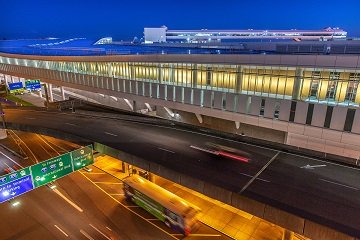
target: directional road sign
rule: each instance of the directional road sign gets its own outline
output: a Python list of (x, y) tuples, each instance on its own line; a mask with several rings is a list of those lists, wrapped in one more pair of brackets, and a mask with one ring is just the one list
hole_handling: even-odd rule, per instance
[[(28, 175), (18, 178), (14, 178), (15, 180), (10, 182), (6, 182), (6, 183), (0, 186), (0, 203), (4, 202), (10, 199), (20, 195), (34, 189), (32, 179), (30, 175)], [(18, 172), (16, 172), (12, 174), (16, 174)]]
[(71, 157), (70, 153), (67, 153), (48, 160), (44, 162), (39, 163), (30, 167), (31, 169), (32, 174), (35, 187), (38, 187), (46, 184), (57, 179), (73, 172)]
[(71, 152), (73, 164), (74, 166), (74, 171), (78, 170), (86, 166), (90, 165), (94, 163), (94, 160), (91, 146), (86, 146), (76, 150), (75, 150)]

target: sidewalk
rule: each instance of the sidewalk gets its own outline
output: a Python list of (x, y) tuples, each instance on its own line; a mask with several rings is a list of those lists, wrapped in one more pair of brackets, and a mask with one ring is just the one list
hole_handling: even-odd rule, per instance
[[(200, 221), (213, 228), (235, 239), (244, 240), (282, 240), (283, 233), (284, 229), (278, 226), (247, 213), (221, 202), (213, 199), (167, 180), (158, 176), (154, 176), (153, 181), (158, 185), (194, 204), (202, 209), (202, 214), (200, 218)], [(94, 165), (106, 172), (120, 179), (124, 178), (128, 175), (127, 168), (124, 174), (122, 170), (123, 167), (122, 162), (109, 156), (101, 156), (97, 157)], [(296, 240), (295, 236), (293, 239)]]

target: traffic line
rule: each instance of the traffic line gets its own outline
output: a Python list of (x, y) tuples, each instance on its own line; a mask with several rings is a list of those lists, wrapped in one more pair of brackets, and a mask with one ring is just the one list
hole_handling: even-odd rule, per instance
[(190, 234), (187, 236), (193, 236), (193, 237), (197, 236), (202, 237), (220, 237), (223, 235), (217, 234)]
[(33, 120), (37, 118), (31, 117), (25, 117), (25, 119)]
[(121, 185), (124, 183), (110, 182), (96, 182), (94, 181), (95, 184), (116, 184)]
[(343, 184), (331, 181), (325, 179), (319, 178), (319, 180), (330, 183), (340, 186), (352, 189), (358, 191), (359, 189), (355, 187), (350, 186)]
[(110, 231), (112, 231), (112, 229), (106, 226), (106, 230), (107, 229)]
[(83, 210), (77, 205), (69, 199), (62, 194), (58, 189), (53, 189), (53, 191), (57, 194), (72, 206), (77, 210), (81, 212), (83, 212)]
[(126, 194), (122, 193), (109, 193), (110, 195), (119, 196), (123, 196)]
[(69, 236), (66, 232), (56, 225), (54, 225), (57, 229), (67, 237)]
[(111, 240), (111, 238), (110, 238), (102, 232), (97, 228), (91, 224), (89, 224), (89, 225), (103, 236), (108, 239)]
[(22, 166), (14, 160), (1, 151), (0, 150), (0, 154), (1, 154), (7, 158), (15, 164), (22, 168), (25, 168)]
[(117, 135), (112, 133), (106, 132), (104, 132), (105, 134), (117, 137)]
[(78, 126), (76, 124), (70, 123), (64, 123), (67, 125), (74, 126)]
[(280, 153), (280, 151), (278, 151), (262, 168), (252, 177), (254, 178), (251, 178), (247, 184), (241, 189), (239, 193), (241, 194), (241, 193), (245, 191), (256, 178), (271, 164), (276, 158)]
[[(249, 177), (253, 177), (254, 176), (244, 173), (239, 173), (242, 175)], [(265, 182), (269, 182), (271, 181), (260, 178), (257, 178), (257, 180), (263, 181)]]
[(80, 233), (84, 235), (85, 237), (91, 240), (95, 240), (95, 239), (91, 237), (88, 233), (81, 229), (80, 228)]
[(99, 172), (88, 172), (84, 170), (83, 169), (83, 173), (91, 175), (102, 175), (107, 173)]
[(89, 178), (81, 172), (79, 172), (82, 176), (91, 182), (95, 186), (107, 195), (116, 202), (137, 216), (155, 227), (161, 231), (167, 234), (168, 236), (173, 237), (173, 238), (178, 240), (179, 239), (175, 237), (171, 234), (169, 234), (169, 233), (158, 226), (150, 221), (149, 221), (145, 218), (139, 214), (134, 211), (130, 209), (130, 207), (123, 204), (118, 200), (112, 196), (96, 184)]
[(158, 149), (168, 152), (173, 153), (174, 155), (175, 152), (164, 148), (158, 147)]

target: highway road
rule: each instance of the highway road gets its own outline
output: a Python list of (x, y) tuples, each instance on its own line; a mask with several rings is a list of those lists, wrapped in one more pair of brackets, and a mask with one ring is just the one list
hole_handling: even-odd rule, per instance
[[(79, 114), (13, 109), (5, 109), (6, 122), (53, 129), (77, 135), (92, 140), (157, 163), (174, 170), (209, 182), (213, 184), (296, 214), (355, 236), (360, 236), (360, 173), (359, 169), (277, 151), (217, 137), (205, 132), (186, 129), (172, 124), (159, 125), (140, 122), (142, 117), (132, 117), (132, 121), (118, 120), (102, 117), (93, 117)], [(235, 150), (232, 154), (250, 160), (246, 162), (214, 154), (230, 148)]]
[[(2, 214), (2, 219), (7, 218), (6, 223), (0, 225), (0, 230), (3, 234), (1, 239), (86, 239), (90, 240), (131, 239), (183, 239), (182, 235), (168, 228), (161, 222), (139, 207), (125, 200), (122, 188), (122, 182), (98, 169), (94, 168), (93, 172), (80, 171), (69, 175), (54, 182), (55, 190), (47, 186), (38, 188), (6, 203), (0, 204), (0, 210)], [(21, 147), (25, 149), (30, 158), (24, 159), (16, 158), (6, 149), (0, 150), (0, 162), (4, 163), (9, 161), (15, 164), (25, 166), (32, 165), (34, 160), (41, 161), (78, 148), (75, 144), (45, 136), (30, 133), (10, 131), (10, 137), (6, 140), (0, 140), (0, 143), (8, 147), (18, 147), (14, 140), (21, 142)], [(186, 239), (202, 239), (210, 236), (213, 239), (226, 240), (230, 238), (203, 224)], [(11, 206), (15, 202), (20, 202), (19, 206)], [(2, 171), (8, 165), (0, 165)]]

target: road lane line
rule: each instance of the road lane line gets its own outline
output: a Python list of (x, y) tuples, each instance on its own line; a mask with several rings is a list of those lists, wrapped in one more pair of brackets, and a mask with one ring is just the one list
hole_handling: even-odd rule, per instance
[(112, 133), (106, 132), (104, 132), (105, 134), (117, 137), (117, 135)]
[(33, 120), (37, 118), (31, 117), (25, 117), (25, 119)]
[(76, 124), (70, 123), (64, 123), (67, 125), (74, 126), (78, 126)]
[[(22, 166), (14, 160), (1, 151), (0, 150), (0, 154), (1, 154), (7, 158), (15, 164), (22, 168), (25, 168)], [(7, 165), (6, 162), (5, 164)]]
[[(32, 151), (27, 145), (14, 131), (10, 130), (9, 132), (12, 132), (19, 140), (19, 141), (23, 143), (23, 144), (33, 156), (35, 160), (35, 163), (39, 163), (38, 159), (37, 158), (33, 152)], [(15, 138), (12, 137), (14, 140), (16, 142)]]
[(91, 240), (95, 240), (95, 239), (91, 237), (88, 233), (81, 229), (80, 228), (80, 233), (81, 233), (87, 238)]
[(57, 189), (53, 189), (53, 191), (57, 194), (72, 206), (76, 209), (81, 212), (83, 212), (83, 210), (76, 204), (66, 197)]
[[(257, 180), (258, 180), (266, 182), (271, 182), (271, 181), (260, 178), (257, 178)], [(239, 173), (242, 175), (249, 177), (253, 177), (254, 176), (244, 173)]]
[(241, 194), (241, 193), (245, 191), (256, 178), (271, 164), (276, 158), (280, 153), (280, 151), (278, 151), (262, 168), (254, 175), (252, 179), (250, 179), (248, 183), (241, 189), (239, 193)]
[(110, 231), (112, 231), (112, 229), (106, 226), (106, 230), (107, 229)]
[(356, 191), (360, 190), (358, 188), (354, 187), (339, 183), (331, 181), (325, 179), (319, 178), (319, 180), (330, 183), (340, 186), (356, 190)]
[(56, 225), (54, 225), (57, 229), (67, 237), (68, 237), (68, 233), (67, 235), (66, 232), (61, 229), (61, 228)]
[(40, 134), (36, 134), (37, 137), (47, 145), (55, 152), (60, 155), (61, 154), (46, 141), (42, 138)]
[(126, 194), (122, 193), (108, 193), (111, 195), (120, 196), (124, 196)]
[(194, 236), (205, 237), (220, 237), (223, 235), (217, 234), (189, 234), (189, 236), (193, 236), (196, 237)]
[(158, 149), (168, 152), (173, 153), (174, 155), (175, 152), (164, 148), (158, 147)]
[(134, 211), (130, 209), (130, 207), (123, 204), (115, 198), (109, 194), (107, 192), (97, 185), (89, 178), (81, 172), (79, 172), (81, 175), (89, 181), (100, 190), (110, 197), (112, 199), (117, 203), (119, 204), (130, 211), (131, 212), (140, 218), (152, 225), (159, 230), (165, 233), (169, 236), (174, 238), (174, 239), (178, 240), (178, 238), (174, 237), (174, 236), (158, 226), (150, 221), (149, 221), (145, 218), (139, 214)]
[(102, 232), (97, 228), (91, 224), (89, 224), (89, 225), (103, 236), (108, 239), (111, 240), (111, 238), (110, 238)]
[(94, 181), (95, 184), (115, 184), (122, 185), (123, 183), (109, 182), (96, 182)]

